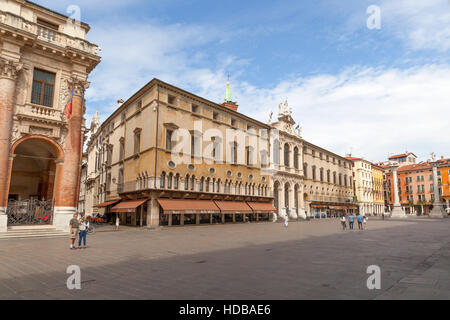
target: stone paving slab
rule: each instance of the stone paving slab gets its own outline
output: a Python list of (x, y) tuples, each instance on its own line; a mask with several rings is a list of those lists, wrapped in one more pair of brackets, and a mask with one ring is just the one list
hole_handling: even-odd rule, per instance
[[(450, 299), (450, 220), (381, 220), (371, 219), (367, 231), (342, 231), (338, 220), (328, 220), (292, 223), (286, 228), (281, 224), (266, 223), (165, 228), (153, 230), (129, 229), (119, 232), (98, 233), (88, 237), (88, 249), (68, 250), (69, 239), (58, 239), (8, 240), (0, 242), (0, 299), (284, 299)], [(70, 265), (77, 265), (81, 267), (82, 290), (68, 290), (66, 268)], [(378, 265), (381, 269), (381, 290), (368, 290), (366, 269), (370, 265)]]

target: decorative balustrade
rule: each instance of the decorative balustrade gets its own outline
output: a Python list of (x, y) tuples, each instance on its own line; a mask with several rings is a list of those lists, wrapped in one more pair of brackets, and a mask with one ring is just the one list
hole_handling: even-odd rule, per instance
[(16, 113), (18, 115), (26, 116), (36, 118), (40, 118), (48, 120), (58, 121), (62, 121), (63, 117), (62, 112), (59, 110), (43, 106), (36, 105), (32, 104), (26, 104), (26, 105), (18, 107)]
[(36, 36), (38, 40), (44, 41), (65, 48), (73, 48), (90, 54), (97, 55), (99, 47), (85, 40), (71, 36), (24, 19), (21, 17), (8, 12), (0, 11), (0, 24), (4, 24), (24, 32), (30, 33)]

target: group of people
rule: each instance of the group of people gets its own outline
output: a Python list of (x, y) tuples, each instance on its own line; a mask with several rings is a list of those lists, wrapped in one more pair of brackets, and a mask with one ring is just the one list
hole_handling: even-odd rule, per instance
[[(86, 238), (89, 227), (89, 222), (85, 217), (81, 217), (79, 220), (77, 212), (70, 221), (69, 223), (70, 229), (70, 249), (77, 249), (77, 247), (75, 247), (75, 242), (78, 236), (78, 248), (86, 248)], [(81, 245), (83, 241), (83, 246), (81, 246)]]
[[(354, 229), (354, 225), (355, 217), (351, 212), (347, 219), (347, 216), (343, 214), (340, 219), (343, 230), (346, 230), (347, 226), (347, 221), (348, 219), (349, 229), (352, 230)], [(368, 220), (366, 216), (362, 216), (359, 214), (356, 215), (356, 220), (358, 224), (358, 229), (361, 230), (366, 230), (367, 228), (367, 220)]]

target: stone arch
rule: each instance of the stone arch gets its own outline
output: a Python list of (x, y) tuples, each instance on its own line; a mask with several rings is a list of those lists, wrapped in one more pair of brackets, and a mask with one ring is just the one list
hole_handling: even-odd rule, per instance
[(58, 160), (64, 160), (64, 151), (60, 145), (54, 140), (48, 137), (41, 135), (30, 135), (23, 137), (15, 142), (14, 143), (11, 147), (10, 151), (10, 155), (14, 154), (17, 147), (24, 142), (30, 140), (38, 140), (46, 142), (53, 148), (56, 154)]

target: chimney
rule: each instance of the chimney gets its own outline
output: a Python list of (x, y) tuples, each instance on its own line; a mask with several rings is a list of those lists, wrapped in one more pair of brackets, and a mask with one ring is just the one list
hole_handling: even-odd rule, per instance
[(121, 99), (120, 98), (117, 102), (118, 108), (119, 108), (123, 105), (124, 101)]

